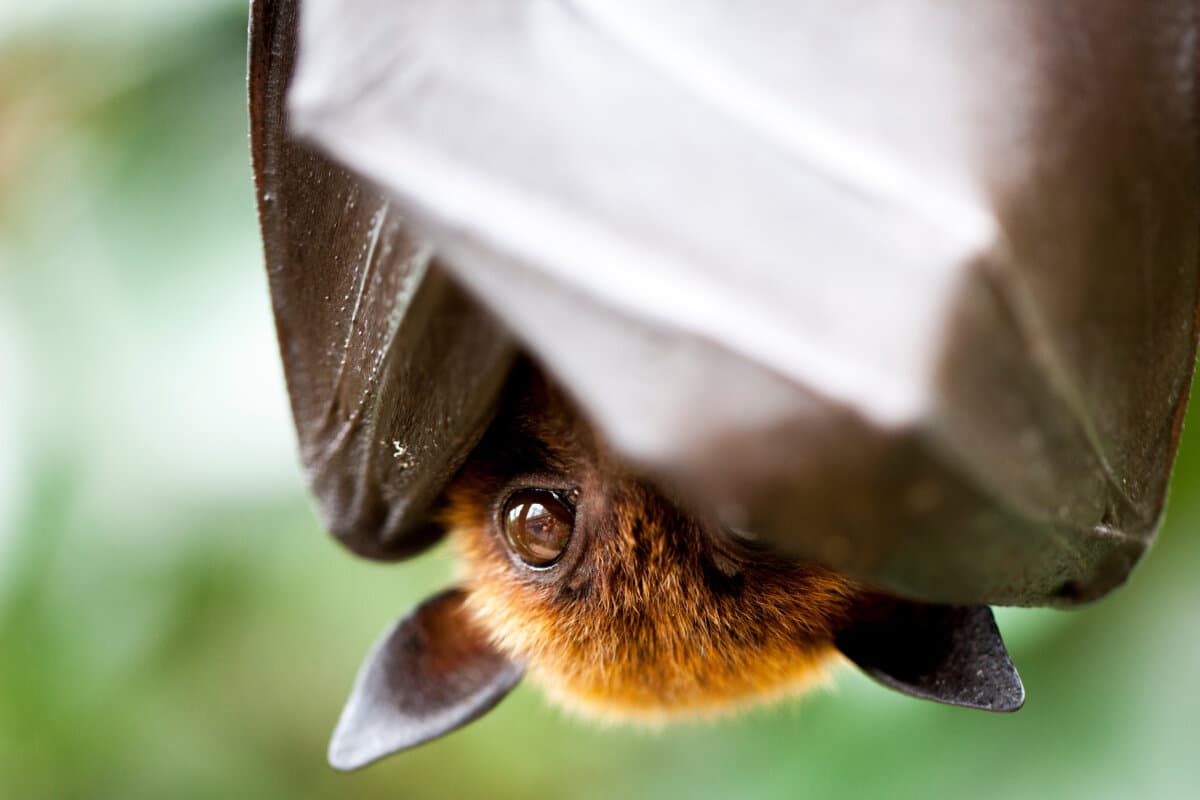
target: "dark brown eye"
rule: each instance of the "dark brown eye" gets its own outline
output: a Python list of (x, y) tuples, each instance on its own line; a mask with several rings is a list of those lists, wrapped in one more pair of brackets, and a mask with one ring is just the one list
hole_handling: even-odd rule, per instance
[(550, 566), (559, 559), (566, 548), (572, 534), (574, 525), (574, 510), (551, 491), (527, 489), (516, 492), (506, 501), (502, 519), (506, 541), (514, 553), (529, 566), (541, 568)]

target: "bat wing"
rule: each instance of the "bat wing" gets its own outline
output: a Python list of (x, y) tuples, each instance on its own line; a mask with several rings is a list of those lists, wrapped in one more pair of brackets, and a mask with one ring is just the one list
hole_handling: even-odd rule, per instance
[(436, 249), (447, 268), (566, 384), (622, 453), (786, 551), (830, 564), (909, 596), (952, 603), (1069, 604), (1098, 597), (1121, 582), (1152, 538), (1161, 512), (1195, 354), (1200, 218), (1195, 1), (1134, 4), (1117, 0), (950, 4), (927, 0), (834, 4), (682, 0), (473, 3), (466, 0), (305, 0), (297, 76), (288, 101), (296, 130), (384, 190)]
[(285, 98), (295, 58), (297, 4), (291, 0), (258, 0), (253, 7), (250, 52), (251, 133), (260, 218), (277, 330), (303, 460), (327, 527), (353, 551), (375, 558), (401, 557), (424, 547), (439, 533), (426, 519), (429, 507), (482, 432), (514, 354), (513, 342), (501, 326), (449, 279), (428, 248), (410, 235), (403, 211), (375, 187), (289, 135)]

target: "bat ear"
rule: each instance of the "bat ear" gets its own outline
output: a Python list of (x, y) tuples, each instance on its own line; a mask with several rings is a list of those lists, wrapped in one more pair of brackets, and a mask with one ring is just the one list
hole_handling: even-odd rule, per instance
[(990, 608), (986, 606), (956, 606), (920, 604), (896, 600), (875, 608), (839, 634), (835, 645), (868, 676), (884, 685), (912, 696), (948, 704), (999, 712), (1017, 711), (1024, 703), (1024, 689), (1018, 674), (1007, 652)]
[(328, 762), (337, 770), (354, 770), (382, 757), (432, 740), (467, 724), (490, 710), (519, 682), (524, 670), (494, 649), (472, 621), (463, 604), (466, 594), (462, 589), (451, 589), (427, 600), (399, 622), (379, 640), (363, 664), (329, 745)]

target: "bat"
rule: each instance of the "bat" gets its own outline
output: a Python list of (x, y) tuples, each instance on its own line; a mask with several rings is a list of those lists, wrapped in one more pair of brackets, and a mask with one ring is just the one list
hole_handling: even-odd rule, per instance
[[(406, 616), (369, 657), (335, 737), (334, 763), (349, 767), (444, 733), (488, 710), (526, 671), (563, 703), (603, 716), (659, 718), (725, 709), (801, 685), (838, 651), (880, 680), (917, 696), (999, 709), (1019, 706), (1020, 688), (986, 605), (1074, 605), (1099, 598), (1123, 582), (1157, 531), (1195, 358), (1200, 261), (1196, 6), (1189, 0), (1164, 0), (1147, 9), (1116, 0), (948, 5), (925, 0), (833, 10), (813, 4), (636, 4), (516, 2), (489, 10), (465, 2), (260, 0), (252, 8), (250, 76), (252, 146), (271, 297), (302, 457), (327, 528), (353, 552), (375, 559), (409, 558), (449, 532), (463, 554), (463, 584)], [(708, 613), (729, 631), (737, 610), (703, 593), (740, 574), (751, 599), (774, 585), (796, 605), (762, 623), (772, 631), (807, 625), (776, 677), (665, 700), (646, 686), (677, 686), (706, 673), (686, 651), (648, 652), (617, 688), (565, 668), (572, 643), (667, 641)], [(620, 613), (620, 579), (632, 562), (607, 556), (635, 522), (647, 544), (676, 554), (657, 586), (691, 585), (697, 606), (676, 620), (665, 610), (618, 625), (603, 613), (567, 614), (571, 602), (537, 606), (536, 595), (590, 585), (604, 612)], [(564, 560), (530, 566), (499, 522), (507, 509), (545, 534)], [(513, 451), (540, 465), (518, 485), (500, 453)], [(726, 640), (708, 667), (746, 655)], [(571, 635), (580, 625), (624, 633), (609, 639)], [(552, 638), (517, 636), (518, 619)]]

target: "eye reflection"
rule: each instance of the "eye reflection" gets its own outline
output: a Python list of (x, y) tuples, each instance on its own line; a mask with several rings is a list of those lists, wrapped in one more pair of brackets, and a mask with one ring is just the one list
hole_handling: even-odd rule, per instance
[(506, 503), (502, 518), (505, 538), (510, 549), (524, 562), (531, 567), (542, 568), (550, 566), (558, 560), (568, 545), (574, 526), (574, 511), (554, 493), (546, 490), (526, 489), (514, 493)]

